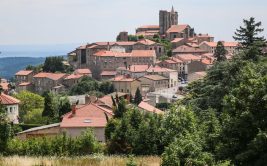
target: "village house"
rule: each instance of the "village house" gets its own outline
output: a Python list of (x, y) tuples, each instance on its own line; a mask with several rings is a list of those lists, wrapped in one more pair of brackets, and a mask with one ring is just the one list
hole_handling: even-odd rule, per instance
[(22, 70), (18, 71), (15, 75), (16, 85), (18, 85), (22, 83), (26, 83), (27, 81), (27, 83), (32, 82), (34, 74), (33, 70)]
[(196, 39), (198, 44), (200, 44), (205, 41), (208, 42), (214, 42), (214, 37), (209, 35), (210, 34), (199, 34), (195, 36), (195, 40)]
[(208, 53), (208, 51), (197, 47), (194, 47), (186, 45), (183, 45), (176, 48), (177, 49), (172, 50), (172, 54), (175, 56), (176, 55), (182, 54), (186, 54), (201, 55), (207, 53)]
[(157, 91), (163, 89), (165, 89), (169, 87), (169, 79), (165, 77), (158, 75), (146, 75), (138, 79), (141, 83), (141, 91), (143, 95), (147, 94), (148, 92), (152, 92)]
[(7, 82), (0, 82), (0, 86), (2, 87), (3, 93), (8, 94), (8, 93), (10, 89), (10, 84)]
[(118, 75), (128, 75), (132, 78), (138, 78), (143, 76), (146, 75), (146, 71), (149, 67), (149, 65), (130, 65), (126, 68), (127, 67), (120, 67), (116, 69), (118, 70), (116, 70)]
[(94, 102), (98, 105), (104, 108), (108, 109), (112, 111), (113, 109), (113, 105), (112, 96), (115, 100), (117, 96), (119, 99), (123, 99), (129, 102), (130, 104), (130, 95), (127, 93), (118, 92), (114, 92), (110, 94), (109, 94), (97, 99), (97, 100)]
[(76, 108), (76, 105), (72, 105), (72, 111), (64, 115), (61, 123), (60, 124), (60, 130), (65, 132), (72, 137), (76, 137), (80, 135), (84, 131), (88, 128), (92, 129), (94, 134), (96, 138), (99, 142), (105, 142), (105, 127), (107, 123), (108, 118), (112, 118), (113, 116), (113, 112), (109, 110), (92, 103)]
[(140, 88), (140, 81), (136, 79), (132, 78), (131, 78), (128, 76), (119, 75), (119, 76), (114, 77), (116, 78), (111, 79), (115, 92), (119, 92), (128, 93), (134, 96), (136, 91), (139, 86)]
[(67, 76), (66, 76), (63, 81), (62, 84), (68, 88), (69, 88), (80, 82), (81, 82), (82, 78), (86, 76), (79, 74), (72, 74)]
[(62, 88), (63, 81), (66, 76), (66, 74), (60, 73), (48, 73), (42, 72), (33, 76), (34, 91), (40, 94), (45, 93), (43, 92), (49, 91), (55, 93), (61, 92)]
[(165, 113), (161, 110), (155, 107), (144, 101), (141, 101), (138, 106), (139, 110), (143, 110), (145, 112), (150, 113), (163, 114)]
[(145, 26), (141, 26), (136, 29), (136, 36), (144, 36), (146, 38), (153, 38), (154, 35), (158, 35), (160, 30), (160, 29), (159, 25), (143, 25)]
[(130, 53), (121, 52), (109, 51), (100, 51), (93, 55), (94, 57), (94, 63), (99, 66), (103, 70), (109, 70), (114, 71), (119, 67), (125, 67), (131, 65), (151, 65), (155, 63), (156, 61), (156, 55), (154, 50), (134, 50)]
[(115, 77), (117, 73), (116, 71), (102, 71), (100, 74), (101, 80), (109, 80)]
[[(217, 46), (217, 42), (205, 42), (207, 41), (203, 42), (198, 46), (202, 49), (210, 53), (214, 54), (215, 52), (215, 50)], [(223, 44), (225, 49), (227, 50), (227, 54), (234, 55), (232, 54), (236, 53), (238, 46), (239, 45), (238, 42), (226, 42), (222, 41)]]
[(18, 124), (19, 122), (19, 105), (20, 101), (17, 99), (13, 97), (0, 92), (0, 102), (6, 109), (7, 116), (10, 121), (11, 122), (15, 124)]
[(74, 72), (75, 75), (81, 75), (85, 76), (92, 77), (92, 73), (90, 69), (86, 68), (88, 69), (76, 69)]
[(168, 87), (173, 87), (178, 85), (178, 74), (177, 70), (175, 70), (167, 68), (161, 67), (157, 65), (155, 66), (150, 66), (148, 70), (147, 68), (147, 74), (152, 75), (159, 75), (169, 79), (168, 83), (169, 81)]
[(20, 83), (20, 84), (16, 86), (16, 90), (18, 93), (22, 91), (33, 91), (33, 87), (34, 87), (32, 83), (33, 82), (24, 82)]
[(189, 26), (190, 25), (184, 24), (186, 25), (172, 25), (166, 32), (167, 39), (171, 41), (176, 38), (187, 38), (194, 37), (194, 29)]
[(158, 64), (161, 68), (162, 67), (178, 71), (179, 74), (183, 68), (184, 64), (183, 61), (180, 60), (174, 57), (171, 57), (167, 59), (159, 62)]
[(188, 40), (184, 38), (174, 38), (172, 41), (171, 39), (172, 49), (174, 49), (178, 47), (186, 44)]
[(33, 128), (17, 133), (17, 138), (24, 140), (30, 138), (42, 137), (47, 136), (55, 136), (63, 133), (64, 131), (68, 136), (75, 137), (80, 136), (86, 129), (91, 128), (96, 138), (99, 142), (105, 142), (105, 127), (107, 123), (108, 118), (112, 118), (113, 116), (113, 112), (109, 110), (95, 104), (91, 103), (90, 104), (80, 105), (72, 105), (72, 111), (64, 115), (62, 121), (59, 123), (51, 124)]

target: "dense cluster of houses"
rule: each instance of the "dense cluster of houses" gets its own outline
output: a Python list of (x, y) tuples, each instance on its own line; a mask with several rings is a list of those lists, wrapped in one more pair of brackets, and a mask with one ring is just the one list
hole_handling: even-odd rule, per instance
[[(18, 137), (22, 139), (39, 136), (50, 135), (56, 135), (64, 131), (74, 137), (78, 135), (86, 128), (93, 128), (95, 135), (100, 142), (105, 142), (104, 129), (108, 119), (113, 117), (111, 96), (116, 94), (120, 97), (129, 100), (131, 94), (133, 97), (138, 87), (144, 99), (138, 106), (139, 109), (145, 111), (153, 113), (162, 114), (163, 112), (155, 107), (156, 103), (160, 103), (162, 101), (152, 95), (167, 89), (176, 88), (183, 82), (189, 82), (203, 78), (206, 74), (206, 70), (212, 66), (215, 60), (214, 53), (218, 42), (214, 42), (214, 37), (207, 34), (196, 34), (194, 28), (186, 24), (179, 24), (178, 19), (178, 13), (172, 8), (171, 12), (163, 10), (159, 11), (159, 25), (147, 25), (136, 28), (136, 36), (143, 36), (135, 41), (129, 41), (128, 32), (120, 32), (115, 42), (95, 42), (80, 46), (68, 54), (68, 63), (76, 69), (72, 74), (58, 73), (47, 73), (43, 72), (37, 73), (31, 70), (21, 70), (15, 74), (16, 86), (18, 92), (26, 90), (41, 94), (46, 91), (50, 91), (54, 93), (59, 93), (67, 89), (80, 82), (84, 76), (92, 77), (92, 71), (99, 70), (101, 80), (110, 80), (114, 87), (115, 93), (99, 98), (87, 95), (70, 97), (70, 101), (74, 102), (80, 100), (80, 105), (72, 105), (72, 111), (64, 115), (63, 119), (60, 123), (34, 128), (18, 133)], [(0, 96), (3, 104), (8, 105), (8, 110), (10, 113), (10, 119), (17, 124), (18, 108), (19, 101), (3, 93)], [(223, 42), (224, 46), (227, 51), (227, 58), (230, 59), (237, 50), (238, 43), (234, 42)], [(171, 45), (171, 56), (163, 59), (167, 54), (166, 45), (160, 42), (156, 42), (154, 38), (160, 38), (169, 40)], [(8, 91), (9, 87), (7, 82), (1, 81), (4, 91)]]

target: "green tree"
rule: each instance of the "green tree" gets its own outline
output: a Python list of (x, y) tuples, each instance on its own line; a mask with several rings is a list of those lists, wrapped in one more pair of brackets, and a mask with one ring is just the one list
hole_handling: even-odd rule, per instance
[(137, 88), (135, 93), (134, 102), (137, 106), (142, 100), (142, 95), (139, 88)]
[(46, 57), (43, 68), (44, 73), (45, 72), (53, 72), (51, 73), (58, 72), (65, 72), (65, 68), (63, 63), (64, 59), (62, 56), (56, 56), (54, 57)]
[(53, 103), (53, 96), (50, 92), (46, 92), (44, 95), (44, 108), (42, 114), (43, 117), (54, 118), (55, 118), (55, 105)]
[[(262, 36), (260, 36), (258, 35), (264, 31), (264, 29), (259, 27), (263, 24), (261, 22), (257, 22), (256, 23), (255, 18), (252, 17), (248, 19), (250, 20), (243, 19), (244, 25), (244, 27), (240, 26), (240, 28), (236, 30), (235, 34), (236, 35), (232, 37), (237, 41), (240, 42), (241, 46), (242, 47), (246, 48), (251, 47), (251, 46), (256, 44), (259, 46), (263, 46), (264, 42), (265, 42), (265, 38)], [(258, 45), (259, 44), (261, 45)]]
[(60, 120), (62, 116), (67, 113), (71, 111), (71, 105), (67, 97), (63, 96), (65, 97), (60, 97), (59, 100), (59, 105), (58, 110), (59, 114), (59, 118)]
[[(44, 98), (41, 96), (37, 94), (29, 92), (30, 91), (22, 91), (19, 93), (14, 95), (14, 97), (20, 100), (19, 116), (21, 117), (21, 121), (24, 122), (25, 118), (24, 116), (25, 116), (29, 113), (34, 109), (43, 109), (44, 105)], [(30, 120), (31, 119), (27, 118), (27, 121), (30, 122)]]
[(8, 116), (7, 118), (6, 110), (5, 106), (1, 104), (1, 101), (0, 104), (0, 154), (4, 153), (7, 147), (8, 141), (11, 136), (11, 131), (12, 133), (11, 126), (8, 121)]
[(225, 61), (226, 59), (226, 55), (227, 51), (226, 50), (224, 47), (223, 42), (219, 41), (217, 44), (214, 55), (217, 61)]

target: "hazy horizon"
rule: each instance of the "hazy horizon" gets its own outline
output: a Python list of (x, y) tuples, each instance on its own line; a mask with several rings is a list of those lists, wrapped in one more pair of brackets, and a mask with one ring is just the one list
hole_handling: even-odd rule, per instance
[[(0, 45), (4, 46), (9, 45), (47, 45), (70, 44), (75, 45), (99, 41), (114, 41), (117, 34), (121, 31), (127, 31), (132, 35), (136, 28), (142, 25), (158, 24), (158, 14), (159, 10), (170, 10), (172, 5), (179, 14), (179, 24), (188, 24), (195, 28), (196, 33), (208, 33), (215, 37), (215, 41), (222, 40), (233, 41), (232, 37), (236, 28), (242, 25), (242, 20), (251, 16), (255, 17), (257, 21), (262, 21), (264, 29), (267, 29), (267, 14), (266, 10), (267, 2), (262, 0), (257, 0), (253, 1), (247, 0), (237, 0), (233, 1), (229, 0), (220, 1), (208, 0), (204, 0), (200, 1), (192, 0), (183, 1), (179, 0), (170, 0), (166, 1), (160, 0), (137, 0), (133, 1), (127, 0), (115, 0), (111, 1), (105, 0), (100, 1), (98, 0), (1, 0), (0, 3)], [(266, 37), (266, 30), (264, 34)]]

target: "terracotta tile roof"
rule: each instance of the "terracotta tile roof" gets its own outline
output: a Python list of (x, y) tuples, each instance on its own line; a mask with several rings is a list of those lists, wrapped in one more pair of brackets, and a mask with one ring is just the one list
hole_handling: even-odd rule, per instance
[(9, 89), (9, 87), (8, 89), (9, 83), (0, 83), (0, 87), (1, 85), (4, 91), (5, 89), (5, 91)]
[(147, 29), (151, 28), (152, 29), (159, 29), (160, 28), (159, 25), (144, 25), (137, 28)]
[(185, 39), (183, 38), (176, 38), (172, 40), (171, 43), (174, 43), (179, 42)]
[(75, 128), (86, 127), (105, 127), (107, 123), (106, 116), (106, 115), (111, 118), (113, 115), (112, 111), (105, 109), (100, 106), (98, 106), (95, 104), (92, 103), (79, 108), (76, 108), (76, 112), (73, 116), (72, 112), (70, 112), (64, 115), (61, 124), (60, 122), (60, 127), (62, 128), (77, 127)]
[(144, 75), (146, 76), (142, 76), (145, 78), (156, 81), (161, 80), (168, 80), (168, 78), (158, 75)]
[(156, 72), (154, 73), (161, 72), (175, 72), (175, 70), (170, 69), (161, 67), (157, 65), (156, 66), (152, 66), (152, 64), (147, 71), (149, 73)]
[(83, 75), (87, 75), (92, 74), (91, 70), (89, 69), (76, 69), (74, 72), (74, 73)]
[(108, 106), (111, 108), (112, 108), (113, 104), (113, 102), (111, 96), (105, 95), (107, 96), (103, 96), (103, 97), (98, 99), (99, 101)]
[(65, 77), (65, 80), (76, 79), (78, 79), (84, 76), (85, 75), (77, 74), (70, 74), (72, 75), (67, 75), (69, 76)]
[(31, 85), (31, 82), (23, 82), (18, 85), (20, 86), (27, 86)]
[(151, 105), (143, 101), (137, 106), (140, 108), (146, 111), (153, 113), (160, 114), (164, 114), (164, 112), (159, 109), (158, 109)]
[(0, 96), (0, 103), (4, 105), (8, 105), (19, 104), (20, 102), (21, 101), (11, 96), (7, 95), (3, 93), (1, 93)]
[(147, 39), (144, 39), (139, 41), (136, 43), (140, 43), (146, 45), (151, 45), (155, 44), (155, 42), (151, 40)]
[(132, 52), (130, 53), (121, 52), (111, 51), (100, 51), (94, 54), (96, 56), (105, 57), (103, 56), (110, 57), (155, 57), (156, 55), (155, 50), (132, 50)]
[(172, 25), (167, 31), (167, 33), (180, 33), (184, 31), (187, 27), (188, 27), (190, 26), (186, 24), (184, 25)]
[(200, 61), (201, 59), (201, 57), (190, 54), (182, 54), (175, 56), (182, 61), (184, 62), (191, 61)]
[[(237, 47), (238, 46), (238, 42), (223, 42), (224, 46), (227, 47)], [(216, 47), (217, 46), (217, 42), (208, 42), (204, 41), (203, 43), (204, 43), (211, 47)]]
[(202, 59), (201, 62), (204, 64), (209, 65), (213, 64), (213, 60), (205, 58), (206, 59)]
[(118, 73), (115, 71), (102, 71), (100, 75), (103, 76), (114, 76)]
[(159, 31), (141, 31), (136, 33), (137, 36), (141, 36), (142, 35), (146, 37), (147, 36), (154, 36), (154, 35), (159, 33)]
[(173, 53), (192, 53), (190, 52), (195, 53), (204, 53), (208, 52), (199, 48), (193, 47), (192, 47), (185, 45), (181, 45), (183, 46), (180, 46), (173, 50)]
[(100, 51), (98, 52), (93, 55), (98, 56), (105, 57), (103, 56), (110, 57), (129, 57), (132, 55), (129, 53), (122, 52), (110, 51)]
[(15, 75), (20, 76), (26, 76), (32, 73), (34, 71), (30, 70), (22, 70), (18, 71)]
[(119, 75), (117, 76), (110, 81), (115, 82), (132, 82), (136, 80), (137, 79), (135, 79), (128, 77), (127, 77), (123, 75)]
[(155, 57), (156, 55), (155, 50), (132, 50), (131, 55), (133, 57)]
[(48, 78), (54, 80), (58, 80), (64, 77), (66, 75), (62, 73), (48, 73), (42, 72), (40, 73), (39, 73), (33, 76), (35, 78)]

